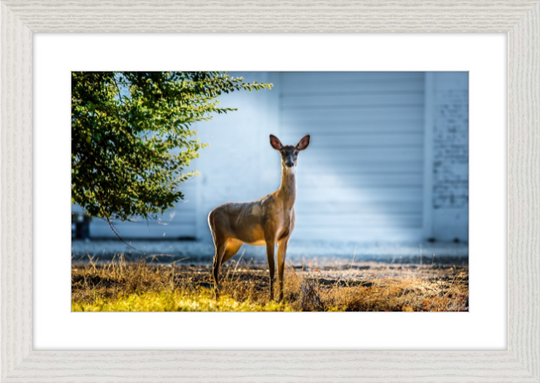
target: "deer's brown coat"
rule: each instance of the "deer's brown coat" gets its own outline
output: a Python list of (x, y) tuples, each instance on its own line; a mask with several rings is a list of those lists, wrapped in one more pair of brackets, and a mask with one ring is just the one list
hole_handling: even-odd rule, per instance
[(296, 169), (298, 152), (307, 148), (310, 140), (310, 135), (303, 137), (296, 146), (283, 146), (277, 137), (270, 135), (270, 142), (272, 147), (281, 153), (282, 175), (280, 189), (258, 200), (244, 203), (227, 203), (219, 206), (210, 212), (208, 219), (209, 226), (212, 233), (215, 249), (213, 265), (214, 282), (217, 296), (219, 289), (219, 274), (221, 266), (238, 252), (243, 243), (258, 246), (266, 246), (270, 277), (270, 299), (273, 299), (273, 287), (275, 271), (275, 246), (278, 245), (278, 273), (280, 289), (279, 299), (283, 299), (283, 286), (284, 268), (287, 246), (294, 227), (295, 219), (294, 204), (296, 197)]

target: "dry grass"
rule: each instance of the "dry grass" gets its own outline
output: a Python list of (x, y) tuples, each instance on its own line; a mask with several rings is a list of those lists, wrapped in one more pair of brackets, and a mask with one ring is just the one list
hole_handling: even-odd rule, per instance
[(222, 292), (219, 301), (214, 300), (211, 266), (157, 265), (138, 263), (129, 263), (121, 256), (103, 266), (92, 262), (72, 265), (72, 311), (79, 311), (468, 311), (468, 266), (425, 266), (380, 264), (376, 263), (348, 265), (344, 263), (328, 264), (321, 268), (311, 265), (297, 266), (287, 265), (283, 303), (269, 302), (268, 275), (265, 265), (231, 261), (222, 270)]

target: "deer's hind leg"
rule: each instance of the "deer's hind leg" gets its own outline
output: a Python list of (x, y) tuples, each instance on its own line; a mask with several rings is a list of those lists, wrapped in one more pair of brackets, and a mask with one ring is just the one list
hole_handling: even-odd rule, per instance
[(217, 239), (215, 241), (215, 253), (213, 263), (213, 272), (215, 291), (216, 298), (220, 297), (219, 296), (220, 284), (220, 270), (222, 265), (236, 254), (242, 245), (242, 242), (234, 239), (223, 240)]
[(221, 241), (214, 238), (215, 252), (213, 262), (213, 274), (215, 291), (216, 299), (219, 295), (219, 290), (220, 286), (219, 282), (221, 265), (226, 249), (226, 245), (227, 241)]
[(229, 239), (227, 243), (225, 252), (223, 258), (222, 256), (221, 265), (225, 263), (234, 256), (238, 252), (241, 247), (243, 243), (241, 241), (234, 239)]
[(217, 223), (216, 215), (220, 215), (218, 209), (211, 211), (208, 217), (208, 222), (209, 226), (212, 236), (215, 248), (215, 252), (213, 262), (213, 274), (215, 291), (216, 299), (219, 295), (219, 290), (220, 286), (219, 281), (220, 275), (220, 268), (227, 248), (227, 244), (228, 240), (226, 233), (224, 233), (223, 228), (219, 225)]

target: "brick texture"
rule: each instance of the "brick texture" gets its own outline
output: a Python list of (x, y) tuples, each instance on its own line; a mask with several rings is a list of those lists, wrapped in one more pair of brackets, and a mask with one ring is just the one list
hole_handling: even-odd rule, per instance
[(468, 90), (444, 89), (436, 91), (435, 95), (433, 167), (433, 209), (462, 209), (468, 207), (468, 98)]

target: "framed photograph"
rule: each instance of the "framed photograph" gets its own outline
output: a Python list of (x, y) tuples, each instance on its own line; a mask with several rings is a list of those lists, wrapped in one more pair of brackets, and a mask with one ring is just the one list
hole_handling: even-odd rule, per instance
[[(540, 7), (538, 1), (459, 1), (442, 4), (361, 2), (291, 4), (279, 1), (263, 5), (222, 2), (209, 8), (186, 3), (44, 3), (2, 2), (2, 379), (6, 381), (373, 381), (540, 381), (540, 369), (537, 222), (536, 162), (539, 84), (537, 29)], [(164, 34), (111, 34), (107, 32), (160, 32)]]
[[(380, 311), (469, 312), (468, 220), (469, 72), (364, 72), (360, 71), (294, 72), (100, 72), (72, 71), (72, 311)], [(168, 102), (147, 104), (143, 101), (155, 97), (154, 89)], [(182, 148), (177, 152), (152, 149), (156, 146)], [(164, 161), (167, 171), (154, 174)], [(149, 124), (130, 134), (130, 127)], [(191, 117), (192, 105), (200, 109)], [(110, 96), (97, 99), (103, 90)], [(214, 93), (204, 90), (211, 85)]]

